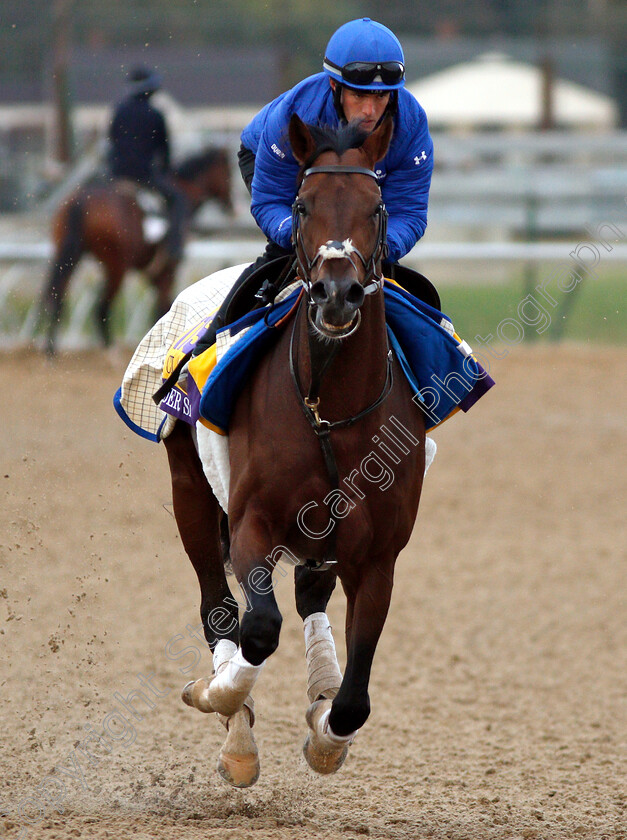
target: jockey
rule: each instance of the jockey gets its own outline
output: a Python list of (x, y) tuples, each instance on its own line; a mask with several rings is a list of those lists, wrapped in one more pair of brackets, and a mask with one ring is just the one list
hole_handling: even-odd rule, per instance
[(187, 199), (176, 187), (170, 176), (170, 154), (168, 134), (165, 120), (162, 113), (151, 103), (150, 98), (161, 86), (161, 79), (158, 73), (140, 65), (130, 72), (127, 78), (129, 89), (127, 96), (116, 106), (109, 130), (109, 166), (112, 177), (129, 179), (159, 192), (165, 198), (169, 219), (169, 231), (166, 245), (171, 259), (178, 260), (182, 256), (184, 226), (187, 213)]
[(238, 158), (242, 176), (252, 196), (251, 211), (268, 240), (266, 251), (244, 275), (276, 257), (291, 253), (291, 208), (296, 195), (296, 180), (299, 166), (292, 155), (287, 137), (290, 118), (294, 112), (306, 123), (332, 126), (356, 120), (367, 134), (373, 131), (387, 112), (394, 118), (394, 133), (386, 157), (377, 164), (376, 170), (389, 218), (387, 231), (388, 259), (393, 264), (408, 253), (425, 232), (429, 191), (433, 166), (433, 147), (424, 110), (405, 86), (404, 54), (399, 40), (387, 27), (368, 18), (347, 22), (333, 34), (327, 46), (322, 72), (307, 78), (264, 107), (243, 130)]

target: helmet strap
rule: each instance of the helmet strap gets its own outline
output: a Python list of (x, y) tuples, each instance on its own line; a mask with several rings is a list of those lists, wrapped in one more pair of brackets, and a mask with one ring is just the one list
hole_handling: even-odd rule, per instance
[(342, 83), (336, 81), (335, 88), (333, 91), (333, 103), (340, 123), (346, 124), (347, 120), (345, 115), (341, 101), (343, 87)]
[(382, 118), (388, 115), (393, 117), (396, 115), (398, 108), (398, 90), (394, 90), (390, 92), (390, 97), (386, 109)]

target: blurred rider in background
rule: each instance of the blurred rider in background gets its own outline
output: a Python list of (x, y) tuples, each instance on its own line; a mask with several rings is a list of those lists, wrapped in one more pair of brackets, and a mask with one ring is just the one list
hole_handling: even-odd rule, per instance
[(161, 194), (166, 202), (169, 224), (166, 245), (170, 259), (177, 261), (182, 257), (185, 224), (187, 213), (187, 199), (174, 183), (171, 177), (170, 162), (170, 147), (167, 126), (163, 114), (151, 102), (151, 95), (161, 88), (161, 77), (157, 72), (143, 66), (137, 66), (127, 76), (128, 93), (115, 108), (109, 130), (109, 173), (115, 178), (129, 179)]

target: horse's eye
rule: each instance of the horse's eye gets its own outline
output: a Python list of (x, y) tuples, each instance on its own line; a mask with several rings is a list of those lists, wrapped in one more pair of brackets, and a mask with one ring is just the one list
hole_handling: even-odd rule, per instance
[(307, 211), (305, 206), (304, 203), (300, 202), (298, 203), (297, 204), (297, 212), (300, 216), (304, 216), (303, 217), (307, 215)]

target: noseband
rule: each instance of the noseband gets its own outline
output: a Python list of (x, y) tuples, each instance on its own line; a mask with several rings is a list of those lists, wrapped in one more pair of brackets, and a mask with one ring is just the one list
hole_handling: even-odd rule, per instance
[[(311, 296), (311, 271), (328, 259), (338, 258), (347, 259), (354, 268), (356, 276), (359, 276), (357, 267), (353, 254), (359, 259), (365, 271), (363, 286), (365, 295), (376, 293), (382, 288), (383, 278), (382, 274), (377, 274), (376, 263), (387, 255), (387, 221), (388, 215), (384, 203), (380, 201), (377, 209), (378, 223), (377, 240), (371, 256), (367, 260), (348, 238), (345, 242), (331, 241), (320, 247), (313, 259), (308, 256), (301, 234), (301, 219), (303, 215), (304, 206), (297, 196), (292, 208), (292, 241), (295, 248), (297, 261), (302, 282), (307, 291), (310, 306), (316, 305)], [(302, 176), (301, 185), (307, 177), (313, 174), (356, 174), (371, 177), (378, 183), (377, 175), (373, 170), (363, 167), (343, 165), (327, 165), (307, 168)]]

